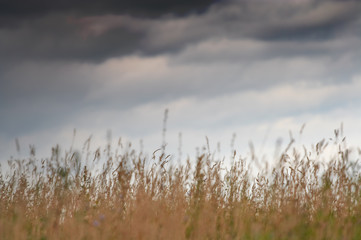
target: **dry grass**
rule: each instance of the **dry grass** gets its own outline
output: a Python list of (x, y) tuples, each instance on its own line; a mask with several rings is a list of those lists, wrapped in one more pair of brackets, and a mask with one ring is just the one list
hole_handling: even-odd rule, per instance
[[(326, 163), (323, 159), (324, 150), (328, 147), (324, 141), (317, 144), (313, 150), (298, 151), (291, 146), (282, 152), (275, 167), (259, 170), (259, 174), (253, 177), (251, 169), (255, 168), (256, 156), (245, 159), (236, 154), (230, 159), (218, 160), (206, 150), (194, 159), (188, 159), (187, 163), (179, 166), (172, 165), (168, 157), (159, 150), (149, 157), (130, 149), (126, 150), (108, 148), (103, 151), (99, 149), (93, 153), (85, 150), (82, 161), (78, 153), (70, 151), (62, 155), (58, 147), (54, 147), (51, 158), (39, 160), (33, 154), (27, 160), (9, 160), (10, 171), (0, 177), (0, 239), (255, 239), (329, 239), (361, 239), (361, 180), (358, 162), (350, 159), (350, 149), (340, 140), (328, 144), (338, 148), (339, 152)], [(97, 172), (93, 166), (98, 164), (105, 160), (101, 168)]]

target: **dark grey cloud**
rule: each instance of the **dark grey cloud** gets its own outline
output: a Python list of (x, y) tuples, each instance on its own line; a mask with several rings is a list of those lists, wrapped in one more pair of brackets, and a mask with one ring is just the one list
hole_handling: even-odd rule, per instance
[(73, 13), (81, 15), (91, 15), (114, 14), (130, 14), (140, 16), (150, 16), (154, 17), (170, 13), (177, 14), (185, 14), (189, 12), (203, 10), (216, 1), (212, 0), (179, 0), (175, 1), (159, 0), (105, 0), (101, 1), (95, 0), (68, 0), (58, 1), (36, 0), (29, 1), (23, 0), (2, 0), (0, 3), (0, 16), (10, 19), (11, 17), (22, 18), (45, 15), (62, 12), (63, 13)]
[(202, 40), (212, 38), (228, 38), (235, 39), (248, 38), (269, 41), (276, 41), (292, 40), (298, 42), (302, 42), (310, 40), (315, 40), (322, 41), (338, 37), (338, 35), (348, 32), (352, 35), (356, 34), (355, 31), (359, 32), (359, 27), (352, 25), (360, 19), (361, 2), (351, 1), (315, 1), (311, 0), (301, 1), (285, 1), (281, 0), (271, 1), (259, 1), (235, 1), (224, 4), (215, 5), (208, 10), (205, 14), (196, 16), (189, 17), (185, 19), (174, 19), (162, 24), (162, 23), (155, 25), (151, 30), (150, 41), (153, 47), (163, 48), (168, 47), (182, 46)]
[(100, 35), (85, 36), (83, 33), (84, 21), (88, 16), (105, 16), (109, 15), (132, 16), (131, 20), (135, 18), (155, 19), (164, 15), (185, 16), (190, 13), (202, 12), (215, 2), (214, 0), (176, 1), (154, 0), (147, 1), (139, 0), (128, 0), (120, 1), (110, 0), (102, 1), (92, 0), (88, 1), (80, 0), (51, 1), (35, 0), (31, 1), (19, 0), (2, 0), (0, 4), (0, 50), (1, 54), (0, 59), (1, 66), (11, 65), (18, 61), (46, 59), (60, 59), (82, 61), (101, 61), (116, 56), (120, 56), (144, 50), (142, 42), (146, 33), (145, 29), (135, 29), (127, 23), (108, 30)]
[[(252, 1), (248, 0), (222, 1), (215, 3), (211, 1), (191, 1), (179, 2), (154, 0), (141, 3), (137, 1), (107, 1), (103, 3), (98, 1), (92, 1), (85, 3), (79, 0), (72, 3), (68, 1), (55, 3), (47, 1), (36, 1), (29, 7), (29, 1), (5, 1), (0, 8), (0, 16), (7, 18), (15, 16), (17, 20), (16, 24), (3, 20), (0, 29), (0, 61), (3, 65), (7, 62), (14, 62), (26, 59), (47, 59), (98, 62), (114, 57), (137, 53), (147, 55), (173, 53), (208, 39), (240, 39), (244, 38), (268, 41), (283, 41), (288, 40), (297, 42), (310, 41), (321, 41), (336, 38), (340, 35), (348, 34), (355, 36), (360, 33), (360, 22), (361, 2), (350, 0), (346, 1), (328, 0), (304, 0), (294, 1), (278, 0), (270, 1), (258, 0)], [(180, 11), (191, 11), (202, 6), (208, 6), (205, 11), (181, 15), (174, 14)], [(135, 13), (145, 11), (141, 17)]]
[(139, 45), (144, 33), (134, 31), (126, 27), (121, 27), (110, 30), (100, 36), (87, 36), (83, 35), (80, 26), (69, 17), (56, 15), (38, 19), (28, 22), (24, 22), (18, 27), (11, 29), (6, 29), (0, 30), (0, 51), (2, 54), (1, 60), (8, 61), (28, 59), (34, 60), (41, 59), (63, 59), (86, 60), (95, 61), (99, 59), (105, 59), (111, 57), (132, 53)]

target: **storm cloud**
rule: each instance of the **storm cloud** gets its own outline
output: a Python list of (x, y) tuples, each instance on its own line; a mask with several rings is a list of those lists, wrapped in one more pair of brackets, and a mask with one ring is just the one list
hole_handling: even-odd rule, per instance
[(0, 14), (3, 16), (14, 16), (21, 17), (45, 15), (50, 13), (59, 12), (72, 12), (83, 15), (86, 14), (131, 14), (147, 16), (157, 16), (169, 13), (175, 13), (180, 14), (192, 11), (200, 11), (204, 9), (215, 1), (209, 0), (187, 0), (179, 1), (151, 0), (146, 1), (138, 0), (125, 0), (121, 1), (109, 0), (102, 1), (90, 0), (85, 1), (83, 0), (68, 0), (52, 2), (41, 0), (23, 1), (25, 0), (5, 0), (0, 3)]
[[(30, 8), (25, 0), (23, 4), (8, 2), (2, 9), (0, 15), (4, 17), (14, 16), (18, 20), (18, 24), (8, 26), (4, 20), (0, 31), (0, 41), (1, 61), (5, 62), (14, 59), (61, 59), (77, 61), (103, 61), (109, 58), (132, 54), (155, 55), (176, 52), (207, 39), (252, 39), (268, 41), (319, 41), (337, 38), (341, 34), (355, 36), (360, 33), (360, 19), (361, 3), (357, 1), (314, 1), (310, 0), (296, 1), (287, 1), (283, 0), (267, 1), (258, 0), (254, 1), (239, 0), (239, 1), (222, 1), (217, 3), (202, 1), (175, 3), (166, 3), (154, 1), (140, 3), (124, 1), (106, 1), (102, 4), (98, 1), (92, 1), (81, 8), (84, 4), (80, 1), (53, 4), (36, 0)], [(201, 6), (206, 7), (204, 11), (199, 12), (195, 11)], [(185, 15), (177, 15), (177, 11), (187, 11)], [(149, 12), (140, 17), (135, 12)], [(157, 12), (156, 16), (151, 16), (153, 11)]]
[(361, 2), (354, 0), (293, 0), (165, 1), (161, 0), (141, 1), (33, 1), (15, 0), (0, 3), (0, 136), (0, 142), (10, 143), (16, 137), (31, 139), (39, 133), (49, 132), (59, 136), (65, 129), (80, 126), (95, 132), (114, 127), (119, 135), (124, 134), (130, 137), (153, 136), (158, 129), (154, 129), (164, 108), (169, 107), (175, 118), (173, 127), (187, 132), (205, 130), (219, 132), (224, 128), (247, 129), (248, 124), (256, 127), (268, 121), (277, 124), (291, 118), (296, 122), (318, 116), (321, 120), (343, 111), (353, 124), (361, 101), (359, 96), (361, 69)]

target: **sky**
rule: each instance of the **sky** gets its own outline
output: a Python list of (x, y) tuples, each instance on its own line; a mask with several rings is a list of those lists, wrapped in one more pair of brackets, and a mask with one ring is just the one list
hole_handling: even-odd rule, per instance
[[(343, 125), (349, 144), (359, 145), (361, 137), (361, 0), (174, 0), (124, 0), (120, 1), (72, 0), (55, 1), (33, 0), (1, 0), (0, 8), (0, 162), (18, 154), (29, 154), (29, 145), (34, 145), (39, 155), (50, 155), (52, 145), (60, 144), (65, 149), (70, 146), (76, 129), (75, 141), (79, 148), (90, 135), (93, 140), (93, 148), (106, 144), (108, 140), (117, 141), (120, 136), (124, 142), (130, 141), (136, 148), (151, 152), (163, 144), (164, 111), (168, 109), (165, 139), (168, 151), (173, 154), (194, 155), (196, 148), (205, 146), (207, 136), (212, 151), (221, 148), (223, 152), (233, 151), (247, 152), (250, 140), (254, 143), (257, 152), (266, 152), (282, 139), (286, 146), (290, 130), (297, 140), (310, 144), (333, 136), (333, 130)], [(16, 149), (15, 138), (20, 144), (20, 153)], [(299, 131), (304, 123), (305, 127), (301, 137)]]

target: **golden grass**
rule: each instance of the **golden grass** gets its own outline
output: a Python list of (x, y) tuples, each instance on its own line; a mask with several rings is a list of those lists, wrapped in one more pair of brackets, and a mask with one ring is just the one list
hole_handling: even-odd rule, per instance
[[(322, 140), (313, 151), (306, 150), (302, 151), (289, 147), (283, 152), (273, 168), (259, 170), (259, 174), (253, 177), (252, 169), (256, 160), (254, 156), (250, 159), (245, 159), (236, 154), (228, 160), (218, 160), (207, 151), (194, 159), (188, 159), (186, 163), (180, 166), (172, 165), (170, 160), (161, 150), (154, 153), (152, 158), (132, 150), (125, 151), (113, 150), (109, 147), (104, 151), (86, 152), (82, 161), (77, 152), (68, 152), (62, 157), (58, 147), (54, 147), (50, 158), (38, 160), (33, 153), (28, 159), (9, 161), (10, 170), (0, 177), (0, 239), (254, 239), (290, 240), (295, 239), (361, 239), (361, 195), (360, 190), (361, 180), (358, 162), (350, 159), (350, 150), (341, 140), (333, 143), (340, 151), (326, 163), (322, 159), (327, 144)], [(103, 166), (97, 171), (92, 167), (94, 163), (100, 163), (105, 160)]]

